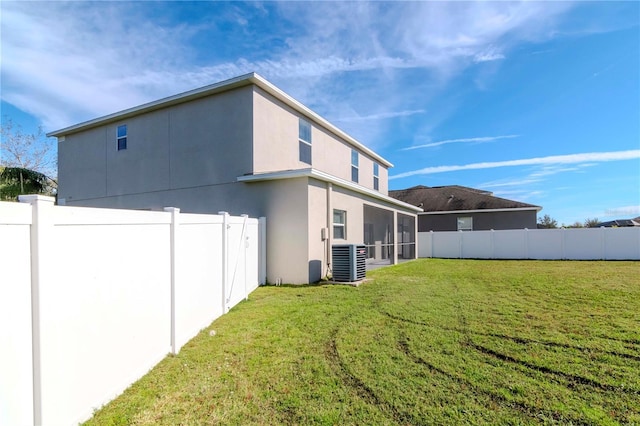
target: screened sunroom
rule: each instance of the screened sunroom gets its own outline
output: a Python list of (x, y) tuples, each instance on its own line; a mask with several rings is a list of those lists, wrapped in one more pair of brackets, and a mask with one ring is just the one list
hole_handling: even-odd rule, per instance
[(394, 211), (368, 205), (364, 205), (364, 241), (367, 251), (367, 268), (371, 269), (380, 266), (389, 265), (406, 260), (415, 259), (416, 251), (416, 221), (414, 216), (406, 215)]

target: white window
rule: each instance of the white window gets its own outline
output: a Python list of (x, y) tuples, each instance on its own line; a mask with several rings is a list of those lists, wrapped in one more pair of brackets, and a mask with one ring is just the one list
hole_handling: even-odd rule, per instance
[(358, 183), (359, 160), (359, 156), (357, 151), (356, 150), (352, 150), (351, 157), (351, 177), (352, 181)]
[(299, 121), (299, 160), (306, 163), (310, 165), (312, 164), (312, 157), (311, 134), (311, 127), (310, 123), (300, 118)]
[(379, 190), (379, 167), (378, 163), (373, 162), (373, 182), (374, 190)]
[(346, 239), (346, 211), (341, 210), (337, 210), (333, 209), (333, 239)]
[(457, 227), (458, 231), (465, 231), (469, 230), (469, 231), (473, 229), (473, 222), (472, 217), (458, 217), (457, 220)]
[(117, 127), (117, 150), (123, 150), (127, 149), (127, 125), (125, 124), (126, 125), (121, 125)]

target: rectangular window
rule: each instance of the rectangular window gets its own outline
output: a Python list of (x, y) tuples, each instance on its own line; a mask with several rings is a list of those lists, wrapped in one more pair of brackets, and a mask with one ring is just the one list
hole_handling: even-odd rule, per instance
[(121, 125), (117, 127), (117, 150), (123, 150), (127, 149), (127, 125)]
[(473, 223), (472, 217), (458, 217), (457, 220), (457, 227), (458, 231), (471, 231), (473, 228), (472, 221)]
[(310, 165), (312, 164), (311, 127), (310, 123), (300, 118), (299, 121), (299, 160)]
[(333, 210), (333, 239), (346, 239), (346, 211), (340, 210)]
[(352, 150), (351, 157), (351, 177), (352, 181), (357, 183), (359, 181), (358, 176), (359, 178), (358, 173), (359, 157), (358, 153), (356, 150)]
[(374, 190), (379, 190), (379, 167), (378, 163), (373, 162), (373, 180)]

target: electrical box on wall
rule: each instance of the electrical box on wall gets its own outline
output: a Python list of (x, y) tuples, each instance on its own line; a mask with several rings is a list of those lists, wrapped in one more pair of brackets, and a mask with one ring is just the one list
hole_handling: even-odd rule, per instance
[(321, 237), (322, 241), (326, 241), (328, 238), (328, 228), (321, 228)]

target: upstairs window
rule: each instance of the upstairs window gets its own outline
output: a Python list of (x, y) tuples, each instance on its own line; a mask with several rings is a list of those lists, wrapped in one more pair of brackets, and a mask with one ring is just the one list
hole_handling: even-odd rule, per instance
[(358, 183), (359, 179), (358, 180), (359, 162), (359, 155), (357, 151), (356, 150), (352, 150), (351, 155), (351, 177), (352, 181)]
[(333, 209), (333, 239), (346, 239), (346, 211), (342, 210), (337, 210)]
[(117, 127), (117, 149), (118, 151), (127, 149), (127, 125), (125, 124), (126, 125), (121, 125)]
[(299, 160), (310, 165), (312, 164), (311, 127), (310, 123), (302, 119), (299, 119)]
[(379, 190), (379, 167), (378, 163), (373, 162), (373, 182), (374, 190)]

